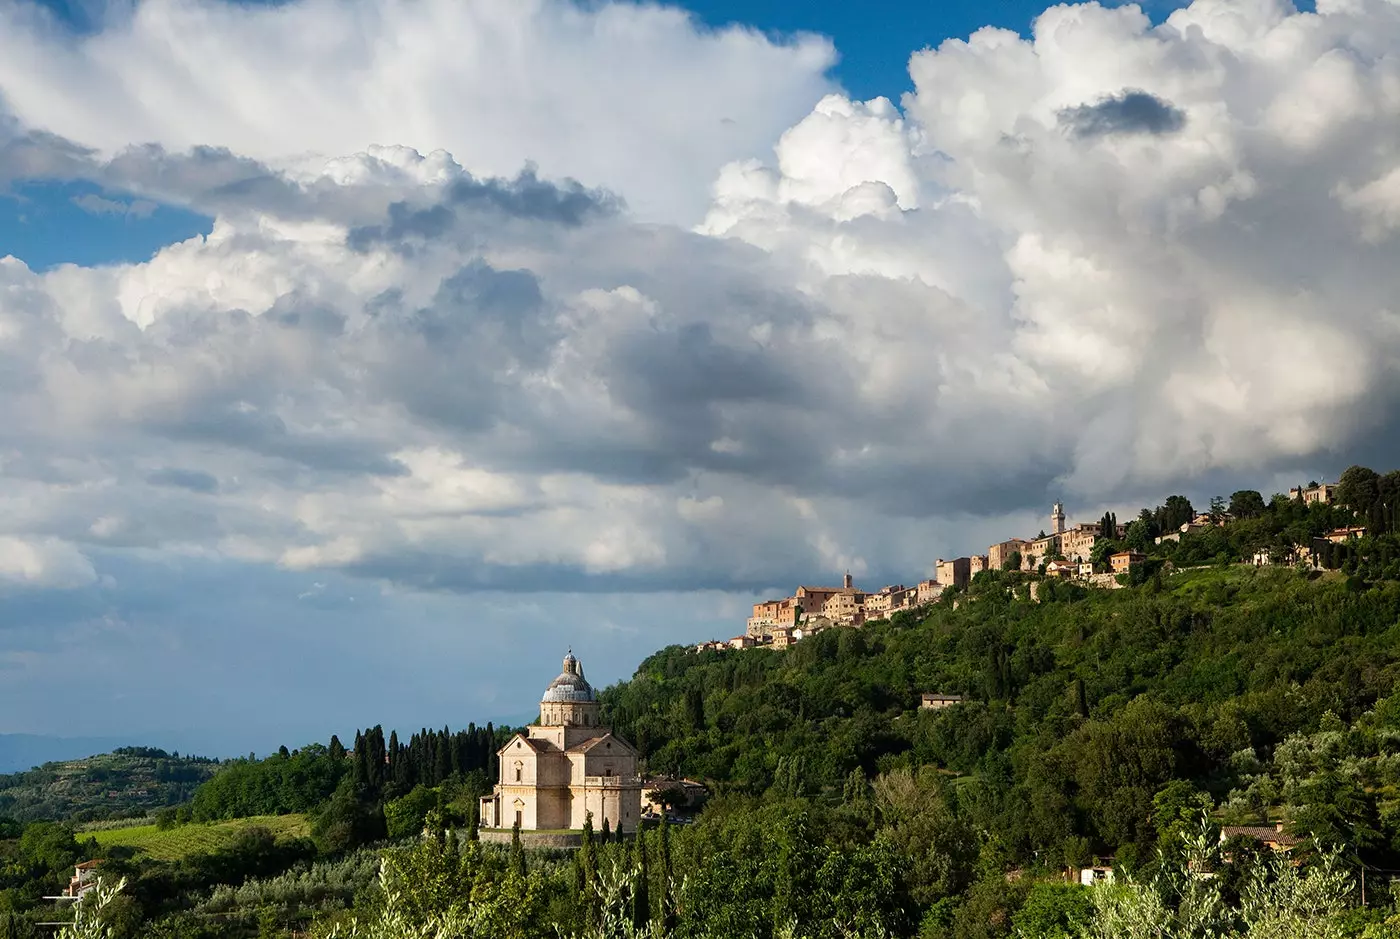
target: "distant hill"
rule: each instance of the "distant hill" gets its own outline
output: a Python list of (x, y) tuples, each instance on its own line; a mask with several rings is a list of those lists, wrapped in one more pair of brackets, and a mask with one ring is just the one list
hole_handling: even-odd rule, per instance
[(44, 819), (87, 821), (143, 815), (162, 807), (189, 802), (197, 786), (216, 773), (219, 763), (205, 758), (177, 756), (155, 748), (128, 747), (81, 759), (47, 763), (28, 771), (0, 777), (0, 816), (25, 821)]
[(72, 760), (95, 754), (108, 752), (133, 742), (127, 739), (104, 737), (81, 737), (73, 738), (25, 734), (0, 734), (0, 774), (20, 772), (54, 761)]

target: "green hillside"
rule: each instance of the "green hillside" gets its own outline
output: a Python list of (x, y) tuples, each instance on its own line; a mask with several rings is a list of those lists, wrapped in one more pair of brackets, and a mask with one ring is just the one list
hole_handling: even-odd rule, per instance
[(145, 815), (162, 807), (188, 802), (200, 784), (213, 776), (220, 766), (214, 761), (202, 758), (183, 757), (152, 748), (123, 748), (109, 753), (71, 761), (47, 763), (30, 771), (0, 777), (0, 816), (21, 820), (64, 819), (78, 822)]
[[(633, 678), (603, 695), (613, 724), (645, 752), (651, 770), (707, 777), (722, 791), (800, 797), (837, 806), (880, 774), (927, 768), (955, 781), (939, 796), (983, 838), (995, 838), (1013, 864), (1083, 860), (1093, 853), (1148, 858), (1175, 803), (1211, 805), (1217, 820), (1242, 825), (1279, 820), (1372, 864), (1400, 868), (1400, 697), (1391, 697), (1400, 678), (1400, 583), (1369, 584), (1337, 574), (1232, 566), (1182, 572), (1134, 589), (1104, 590), (1046, 581), (1032, 603), (1022, 574), (981, 573), (966, 593), (936, 606), (921, 619), (910, 613), (860, 629), (830, 629), (783, 650), (703, 652), (673, 647), (646, 660)], [(942, 711), (918, 711), (920, 692), (963, 693), (970, 702)]]
[(192, 855), (213, 853), (235, 844), (240, 834), (251, 828), (265, 829), (277, 840), (306, 837), (311, 831), (305, 815), (283, 815), (279, 816), (260, 816), (206, 824), (194, 823), (162, 828), (154, 824), (94, 831), (81, 836), (94, 838), (102, 848), (121, 846), (133, 848), (138, 855), (161, 861), (173, 861)]

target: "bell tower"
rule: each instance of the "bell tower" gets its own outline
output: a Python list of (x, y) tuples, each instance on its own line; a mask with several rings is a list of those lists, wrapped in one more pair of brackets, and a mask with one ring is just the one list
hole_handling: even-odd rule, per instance
[(1051, 526), (1051, 534), (1062, 534), (1065, 530), (1065, 515), (1062, 502), (1057, 501), (1052, 505)]

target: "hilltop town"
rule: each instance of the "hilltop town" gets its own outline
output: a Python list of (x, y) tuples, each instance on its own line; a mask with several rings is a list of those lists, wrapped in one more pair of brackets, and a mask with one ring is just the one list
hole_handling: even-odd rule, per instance
[[(1018, 571), (1028, 576), (1032, 598), (1038, 593), (1038, 582), (1047, 578), (1074, 581), (1108, 590), (1124, 585), (1134, 570), (1169, 552), (1183, 540), (1264, 511), (1266, 504), (1257, 491), (1238, 491), (1228, 503), (1222, 497), (1212, 500), (1210, 511), (1198, 513), (1184, 496), (1172, 496), (1154, 513), (1145, 508), (1139, 518), (1144, 527), (1136, 532), (1107, 512), (1098, 522), (1068, 524), (1063, 502), (1052, 504), (1048, 528), (1032, 538), (1016, 537), (990, 545), (984, 553), (934, 561), (932, 576), (911, 586), (895, 584), (868, 591), (857, 586), (848, 570), (839, 586), (798, 586), (791, 596), (755, 603), (742, 636), (699, 643), (695, 651), (764, 646), (780, 649), (822, 630), (835, 627), (852, 627), (941, 601), (949, 593), (959, 591), (982, 571)], [(1326, 545), (1347, 545), (1366, 537), (1367, 526), (1349, 523), (1334, 527), (1328, 524), (1317, 534), (1258, 545), (1237, 560), (1259, 566), (1278, 564), (1332, 567)], [(1339, 483), (1313, 482), (1273, 498), (1304, 508), (1334, 506)]]

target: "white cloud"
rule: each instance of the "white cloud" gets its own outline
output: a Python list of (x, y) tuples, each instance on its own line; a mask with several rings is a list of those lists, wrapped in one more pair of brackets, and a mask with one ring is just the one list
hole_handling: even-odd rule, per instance
[[(210, 235), (164, 249), (148, 263), (40, 274), (0, 261), (0, 403), (18, 418), (5, 430), (6, 538), (103, 549), (217, 556), (297, 570), (340, 569), (411, 586), (466, 590), (754, 589), (843, 568), (915, 577), (933, 556), (960, 553), (1015, 532), (1029, 508), (1054, 492), (1091, 517), (1104, 505), (1158, 498), (1203, 474), (1228, 474), (1243, 486), (1384, 435), (1399, 387), (1400, 329), (1393, 311), (1397, 74), (1384, 48), (1400, 36), (1400, 14), (1388, 6), (1324, 6), (1320, 16), (1289, 15), (1281, 6), (1200, 1), (1155, 28), (1137, 8), (1054, 7), (1028, 40), (991, 29), (916, 55), (914, 92), (896, 107), (823, 94), (821, 43), (780, 48), (746, 32), (698, 32), (682, 15), (646, 6), (579, 10), (558, 3), (339, 6), (304, 0), (277, 9), (155, 1), (129, 23), (52, 49), (55, 65), (4, 43), (47, 47), (10, 7), (15, 32), (0, 41), (0, 89), (26, 121), (110, 150), (141, 141), (226, 145), (235, 153), (145, 149), (97, 159), (33, 138), (4, 152), (218, 216)], [(347, 116), (372, 83), (402, 66), (420, 95), (390, 82), (366, 100), (364, 122)], [(326, 160), (280, 173), (245, 157), (282, 158), (315, 148)], [(654, 219), (700, 218), (686, 211), (710, 193), (709, 212), (694, 231)], [(169, 77), (184, 60), (216, 64), (183, 85)], [(294, 65), (268, 74), (254, 66), (291, 51)], [(729, 139), (711, 125), (732, 116), (744, 125)]]
[(572, 175), (623, 194), (644, 217), (692, 220), (703, 210), (705, 188), (720, 164), (763, 147), (832, 86), (823, 76), (835, 59), (828, 41), (805, 35), (781, 45), (747, 29), (704, 30), (679, 9), (626, 3), (579, 6), (557, 0), (308, 0), (260, 6), (205, 0), (144, 0), (125, 19), (80, 40), (63, 34), (25, 4), (0, 5), (0, 84), (9, 107), (24, 124), (112, 153), (132, 143), (156, 142), (174, 150), (213, 145), (277, 164), (311, 166), (382, 143), (428, 151), (445, 149), (478, 175), (513, 175), (529, 160), (550, 176)]
[(0, 536), (0, 585), (19, 586), (29, 588), (74, 588), (93, 584), (97, 577), (91, 562), (71, 545), (54, 539), (28, 540), (10, 536)]

